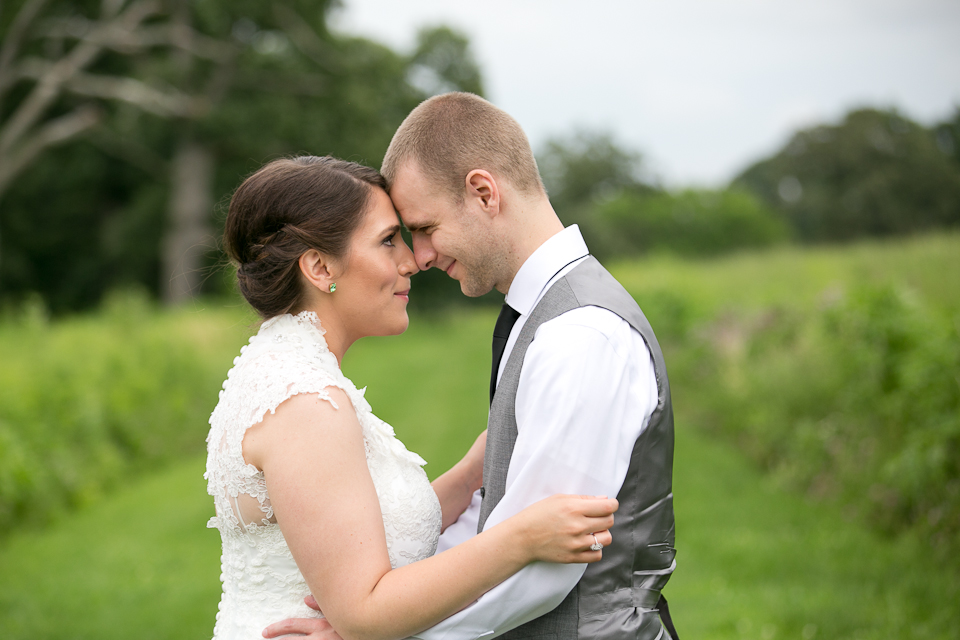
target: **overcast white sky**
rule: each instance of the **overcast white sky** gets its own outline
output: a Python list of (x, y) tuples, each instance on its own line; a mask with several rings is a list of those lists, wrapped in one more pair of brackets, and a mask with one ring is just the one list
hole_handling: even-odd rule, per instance
[(906, 115), (928, 124), (946, 117), (960, 101), (960, 0), (571, 0), (344, 0), (345, 7), (334, 17), (334, 28), (371, 37), (402, 51), (410, 51), (420, 26), (446, 24), (466, 32), (484, 73), (488, 98), (518, 119), (536, 148), (547, 138), (582, 127), (612, 132), (623, 144), (644, 152), (649, 168), (669, 184), (720, 185), (755, 160), (777, 149), (797, 127), (824, 121), (835, 121), (850, 108), (859, 105), (896, 106)]

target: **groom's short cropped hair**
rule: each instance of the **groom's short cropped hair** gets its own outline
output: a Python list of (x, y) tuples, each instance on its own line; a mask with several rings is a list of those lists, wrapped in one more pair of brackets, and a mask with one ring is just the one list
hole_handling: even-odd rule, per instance
[(397, 130), (384, 157), (381, 172), (391, 186), (401, 166), (412, 160), (429, 180), (434, 181), (458, 201), (464, 196), (466, 174), (475, 169), (487, 170), (497, 178), (506, 178), (516, 190), (530, 194), (541, 194), (545, 192), (530, 144), (519, 123), (508, 114), (477, 95), (461, 91), (435, 96), (423, 102), (410, 113)]

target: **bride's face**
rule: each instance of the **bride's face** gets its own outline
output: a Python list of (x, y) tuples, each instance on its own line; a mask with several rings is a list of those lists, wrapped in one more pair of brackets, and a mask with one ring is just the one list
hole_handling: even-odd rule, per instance
[(360, 226), (353, 234), (343, 268), (336, 278), (336, 291), (332, 293), (330, 299), (346, 331), (356, 338), (373, 335), (393, 335), (401, 333), (407, 328), (408, 318), (406, 309), (411, 286), (410, 279), (418, 270), (413, 254), (400, 235), (400, 222), (389, 196), (382, 190), (375, 187), (371, 203)]

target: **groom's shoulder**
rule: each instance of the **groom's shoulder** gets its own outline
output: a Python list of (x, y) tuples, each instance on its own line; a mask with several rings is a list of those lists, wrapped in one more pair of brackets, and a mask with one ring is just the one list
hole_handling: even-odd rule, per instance
[(572, 339), (586, 339), (590, 337), (596, 337), (608, 340), (618, 340), (628, 337), (630, 329), (629, 323), (612, 311), (603, 307), (588, 305), (570, 310), (544, 323), (538, 330), (538, 335), (564, 335)]
[(618, 315), (604, 308), (593, 306), (584, 306), (566, 312), (540, 325), (524, 359), (524, 365), (537, 363), (533, 368), (559, 366), (590, 371), (599, 362), (605, 363), (612, 373), (613, 362), (619, 362), (622, 367), (639, 354), (638, 342), (634, 339), (632, 327)]

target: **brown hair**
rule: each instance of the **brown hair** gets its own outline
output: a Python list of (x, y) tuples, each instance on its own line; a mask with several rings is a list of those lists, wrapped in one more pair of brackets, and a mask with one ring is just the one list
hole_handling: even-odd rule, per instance
[(300, 256), (311, 248), (333, 258), (342, 258), (346, 253), (350, 238), (361, 222), (374, 188), (386, 189), (385, 180), (375, 169), (330, 157), (301, 156), (272, 161), (248, 177), (238, 188), (231, 198), (224, 231), (224, 243), (227, 254), (237, 265), (238, 286), (244, 297), (264, 319), (292, 311), (300, 301), (303, 293), (298, 264)]
[(528, 193), (545, 193), (530, 144), (520, 125), (508, 114), (477, 95), (461, 92), (454, 92), (433, 97), (423, 102), (410, 113), (397, 130), (384, 157), (381, 170), (388, 184), (392, 184), (400, 167), (409, 160), (415, 161), (423, 174), (459, 200), (463, 196), (466, 174), (475, 169), (486, 169), (496, 177), (505, 178), (518, 190)]

